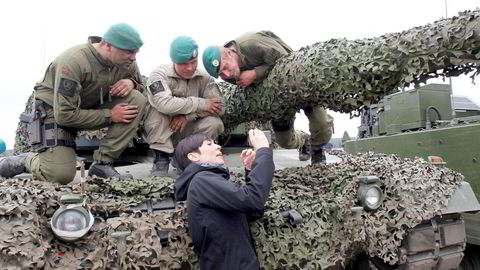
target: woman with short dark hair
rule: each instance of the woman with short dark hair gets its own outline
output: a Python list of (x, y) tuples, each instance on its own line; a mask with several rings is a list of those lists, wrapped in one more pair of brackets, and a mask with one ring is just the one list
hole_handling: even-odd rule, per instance
[[(177, 161), (184, 171), (177, 179), (175, 185), (175, 196), (177, 201), (186, 200), (189, 232), (192, 237), (194, 247), (200, 258), (200, 269), (260, 269), (249, 227), (249, 221), (262, 216), (264, 211), (264, 205), (268, 197), (272, 182), (274, 170), (273, 155), (266, 137), (262, 131), (256, 129), (249, 131), (249, 141), (253, 148), (242, 151), (241, 157), (245, 167), (251, 170), (244, 185), (229, 181), (229, 171), (223, 167), (224, 163), (221, 147), (204, 135), (200, 134), (191, 135), (179, 142), (175, 151)], [(252, 169), (252, 165), (255, 158), (255, 165)]]

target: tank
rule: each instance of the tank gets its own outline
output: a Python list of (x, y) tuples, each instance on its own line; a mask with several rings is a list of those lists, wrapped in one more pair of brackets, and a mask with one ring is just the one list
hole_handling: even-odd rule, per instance
[(461, 220), (465, 223), (466, 239), (467, 246), (465, 252), (465, 257), (462, 264), (463, 269), (480, 269), (480, 212), (462, 212), (462, 208), (478, 204), (477, 200), (480, 196), (480, 147), (478, 134), (480, 134), (480, 107), (465, 97), (451, 97), (451, 86), (446, 84), (427, 84), (427, 85), (410, 90), (388, 95), (377, 104), (370, 105), (361, 111), (361, 124), (358, 130), (358, 137), (350, 140), (349, 136), (344, 137), (344, 151), (351, 153), (361, 153), (368, 152), (394, 154), (400, 157), (411, 158), (420, 157), (431, 162), (445, 166), (463, 174), (467, 183), (472, 189), (476, 196), (455, 206), (461, 213)]
[[(465, 212), (480, 210), (470, 185), (462, 180), (461, 175), (447, 168), (437, 160), (430, 162), (414, 159), (401, 159), (393, 155), (367, 153), (351, 155), (341, 152), (333, 152), (339, 162), (313, 166), (299, 161), (296, 150), (274, 149), (274, 156), (277, 170), (271, 195), (265, 209), (265, 216), (251, 225), (259, 260), (264, 269), (361, 269), (373, 267), (380, 269), (455, 269), (459, 267), (471, 269), (463, 258), (472, 258), (470, 246), (466, 247)], [(65, 187), (28, 179), (5, 179), (0, 182), (0, 204), (7, 206), (0, 209), (0, 221), (6, 237), (0, 240), (0, 249), (5, 251), (1, 267), (38, 268), (65, 268), (73, 266), (80, 269), (119, 268), (164, 269), (195, 269), (199, 263), (188, 234), (184, 203), (175, 201), (172, 195), (176, 172), (171, 170), (169, 177), (148, 177), (151, 161), (147, 154), (148, 148), (139, 136), (131, 145), (123, 159), (124, 164), (137, 164), (117, 167), (120, 172), (135, 172), (136, 179), (130, 180), (91, 178), (85, 177), (85, 163), (80, 161), (77, 181)], [(58, 210), (62, 208), (62, 197), (68, 193), (82, 194), (95, 221), (88, 233), (72, 243), (71, 238), (60, 239), (50, 227)], [(223, 138), (226, 162), (232, 175), (242, 182), (243, 174), (239, 157), (240, 149), (246, 146), (245, 125), (241, 125), (231, 134)], [(77, 155), (86, 158), (95, 147), (95, 133), (86, 133), (77, 139)], [(431, 115), (430, 122), (439, 120)]]
[[(466, 214), (480, 209), (471, 186), (460, 174), (446, 167), (441, 158), (416, 159), (378, 153), (350, 154), (338, 152), (341, 162), (324, 165), (307, 166), (293, 162), (298, 155), (275, 149), (277, 169), (273, 187), (263, 218), (251, 225), (260, 263), (264, 269), (317, 269), (358, 268), (403, 269), (449, 269), (478, 267), (478, 257), (470, 256), (470, 246), (466, 248)], [(143, 177), (129, 181), (80, 177), (80, 181), (66, 187), (31, 180), (1, 179), (0, 184), (0, 268), (156, 269), (195, 269), (198, 260), (192, 248), (185, 219), (185, 207), (171, 198), (174, 176), (162, 178)], [(241, 123), (252, 121), (286, 120), (292, 117), (296, 111), (308, 105), (320, 105), (340, 112), (350, 112), (377, 101), (398, 88), (421, 82), (433, 76), (453, 76), (475, 70), (476, 52), (480, 38), (477, 32), (480, 11), (466, 11), (455, 17), (405, 31), (359, 40), (334, 39), (307, 46), (279, 60), (266, 79), (258, 86), (243, 90), (225, 83), (219, 83), (227, 104), (224, 122), (228, 131)], [(64, 193), (82, 193), (96, 221), (87, 235), (71, 244), (54, 237), (48, 222), (60, 206), (58, 202)], [(392, 137), (408, 128), (412, 130), (432, 129), (447, 119), (440, 108), (419, 101), (416, 114), (424, 116), (419, 122), (413, 109), (403, 111), (407, 116), (405, 126), (398, 123), (386, 126), (371, 113), (364, 118), (372, 124), (364, 127), (363, 134), (372, 134), (377, 130)], [(226, 151), (234, 168), (239, 153)], [(131, 146), (137, 156), (140, 146), (136, 139)], [(232, 170), (232, 175), (242, 181), (241, 171)], [(90, 132), (85, 139), (103, 138)], [(439, 53), (455, 47), (455, 54)], [(398, 115), (383, 115), (394, 121)], [(453, 163), (443, 155), (448, 167)], [(460, 265), (463, 256), (470, 260)], [(25, 142), (25, 136), (19, 136), (19, 142)], [(77, 140), (80, 154), (82, 144)], [(93, 145), (87, 142), (84, 150)], [(25, 134), (20, 126), (18, 134)]]

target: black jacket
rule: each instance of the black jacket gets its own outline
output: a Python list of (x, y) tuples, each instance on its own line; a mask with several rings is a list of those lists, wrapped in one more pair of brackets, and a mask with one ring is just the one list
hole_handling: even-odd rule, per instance
[(244, 185), (239, 185), (229, 180), (229, 174), (226, 169), (219, 167), (198, 165), (193, 163), (188, 166), (175, 182), (175, 196), (178, 201), (187, 200), (187, 214), (189, 230), (192, 237), (195, 250), (200, 254), (200, 269), (226, 269), (230, 270), (239, 269), (245, 270), (252, 269), (259, 269), (259, 263), (257, 259), (248, 221), (249, 215), (258, 216), (263, 215), (264, 208), (272, 183), (274, 168), (272, 149), (262, 148), (257, 150), (256, 157), (256, 165), (248, 175), (249, 181)]

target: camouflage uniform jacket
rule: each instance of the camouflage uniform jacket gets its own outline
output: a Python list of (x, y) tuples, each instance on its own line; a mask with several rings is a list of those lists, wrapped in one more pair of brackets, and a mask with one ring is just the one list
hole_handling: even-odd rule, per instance
[(87, 44), (77, 45), (67, 50), (57, 57), (48, 67), (43, 79), (37, 83), (34, 88), (36, 91), (36, 98), (41, 100), (53, 107), (54, 111), (55, 121), (60, 125), (82, 129), (92, 129), (106, 126), (111, 123), (111, 109), (106, 108), (100, 109), (96, 108), (109, 98), (109, 91), (111, 86), (121, 79), (130, 79), (135, 84), (135, 88), (143, 93), (144, 87), (141, 82), (141, 76), (135, 61), (128, 69), (120, 68), (106, 62), (93, 46), (93, 43), (97, 43), (101, 41), (101, 37), (89, 37)]
[(147, 92), (149, 102), (151, 106), (161, 113), (172, 116), (181, 114), (186, 116), (188, 120), (192, 120), (210, 115), (219, 117), (224, 114), (224, 109), (218, 114), (213, 114), (206, 112), (207, 108), (207, 98), (215, 97), (224, 101), (217, 85), (214, 81), (212, 77), (205, 72), (197, 69), (192, 78), (187, 80), (182, 78), (175, 72), (173, 64), (164, 64), (156, 68), (151, 74), (147, 82), (148, 91)]
[[(268, 31), (261, 31), (259, 32), (248, 32), (231, 41), (227, 42), (224, 47), (233, 49), (237, 52), (241, 59), (240, 68), (241, 71), (250, 70), (254, 69), (256, 72), (256, 78), (253, 84), (257, 84), (264, 80), (275, 64), (277, 60), (293, 51), (288, 45), (272, 32)], [(236, 80), (226, 80), (234, 85)]]

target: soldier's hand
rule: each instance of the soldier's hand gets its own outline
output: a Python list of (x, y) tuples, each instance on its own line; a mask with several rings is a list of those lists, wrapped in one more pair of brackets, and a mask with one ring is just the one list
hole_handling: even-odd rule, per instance
[(252, 166), (254, 159), (255, 161), (256, 153), (254, 150), (250, 149), (246, 149), (241, 152), (240, 157), (242, 161), (245, 168), (245, 169), (250, 170), (252, 169)]
[(128, 79), (121, 79), (111, 86), (110, 91), (110, 95), (113, 96), (118, 96), (122, 97), (126, 96), (133, 90), (134, 86), (134, 84), (132, 80)]
[(119, 103), (112, 108), (112, 122), (117, 123), (128, 123), (132, 122), (132, 120), (136, 118), (138, 114), (138, 107), (135, 105), (130, 105), (127, 103)]
[(241, 73), (238, 80), (236, 81), (237, 85), (242, 87), (246, 87), (250, 85), (255, 81), (256, 77), (256, 71), (254, 70), (248, 70), (241, 72)]
[(269, 143), (267, 138), (266, 136), (261, 130), (257, 129), (250, 129), (248, 133), (249, 137), (248, 136), (248, 140), (250, 144), (254, 149), (255, 151), (259, 149), (259, 148), (268, 147), (269, 147)]
[(177, 115), (172, 118), (169, 126), (172, 131), (175, 132), (179, 132), (183, 131), (183, 130), (188, 122), (188, 121), (185, 115)]
[(206, 111), (212, 113), (216, 113), (220, 112), (223, 108), (224, 105), (222, 100), (219, 99), (215, 97), (212, 97), (207, 99), (207, 107)]

